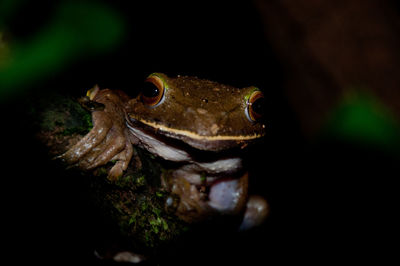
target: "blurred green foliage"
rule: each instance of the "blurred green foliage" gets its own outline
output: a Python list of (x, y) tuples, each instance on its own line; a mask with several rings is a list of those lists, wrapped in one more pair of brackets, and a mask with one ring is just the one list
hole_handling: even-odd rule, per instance
[[(110, 50), (123, 40), (124, 28), (124, 22), (117, 12), (102, 4), (89, 2), (67, 1), (62, 1), (58, 7), (58, 11), (54, 14), (53, 18), (28, 41), (23, 43), (14, 42), (10, 48), (9, 60), (4, 61), (7, 63), (0, 64), (0, 99), (2, 99), (11, 92), (16, 92), (26, 87), (36, 81), (44, 79), (48, 76), (58, 73), (64, 67), (83, 56), (93, 55)], [(6, 1), (1, 6), (2, 13), (6, 13), (7, 8), (11, 11), (15, 10), (15, 5), (14, 1)], [(0, 61), (5, 51), (0, 45)]]
[(4, 41), (3, 40), (3, 35), (1, 31), (0, 34), (0, 69), (5, 66), (8, 55), (8, 48)]
[(14, 14), (18, 7), (22, 5), (27, 0), (3, 0), (1, 1), (0, 2), (0, 29), (4, 26), (3, 23), (4, 20), (13, 14)]
[(399, 128), (395, 118), (382, 102), (381, 104), (377, 98), (364, 92), (359, 92), (353, 89), (351, 95), (345, 98), (333, 111), (331, 116), (328, 120), (327, 126), (324, 128), (324, 132), (329, 138), (333, 138), (373, 148), (377, 148), (389, 151), (396, 151), (399, 147)]

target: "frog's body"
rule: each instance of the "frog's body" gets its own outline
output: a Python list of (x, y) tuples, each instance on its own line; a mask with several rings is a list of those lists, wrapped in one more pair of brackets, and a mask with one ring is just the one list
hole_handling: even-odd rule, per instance
[[(241, 148), (265, 135), (265, 126), (259, 121), (263, 98), (262, 93), (255, 87), (240, 89), (201, 79), (181, 76), (170, 78), (160, 73), (153, 73), (147, 78), (147, 86), (137, 98), (131, 100), (124, 92), (94, 89), (88, 92), (88, 97), (93, 101), (104, 104), (104, 109), (92, 112), (94, 127), (84, 138), (61, 157), (69, 163), (77, 163), (82, 169), (92, 169), (113, 160), (117, 161), (109, 174), (110, 178), (118, 178), (128, 166), (133, 154), (132, 144), (145, 149), (157, 156), (169, 161), (179, 162), (178, 166), (167, 175), (161, 176), (163, 186), (174, 194), (179, 196), (176, 213), (183, 220), (191, 222), (213, 213), (236, 214), (246, 211), (241, 228), (245, 229), (260, 223), (266, 217), (267, 205), (263, 198), (247, 195), (248, 175), (243, 165)], [(166, 204), (172, 204), (172, 200), (167, 200)]]

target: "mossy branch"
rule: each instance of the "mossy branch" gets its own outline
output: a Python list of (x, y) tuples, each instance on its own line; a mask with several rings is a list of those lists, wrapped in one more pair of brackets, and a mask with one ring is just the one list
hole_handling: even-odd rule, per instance
[[(82, 172), (76, 169), (70, 174), (81, 174), (84, 178), (81, 186), (88, 185), (92, 201), (101, 211), (104, 217), (108, 218), (119, 228), (120, 234), (130, 242), (134, 248), (146, 251), (152, 250), (175, 239), (183, 232), (187, 230), (187, 225), (165, 209), (165, 201), (168, 194), (160, 185), (160, 175), (163, 170), (162, 166), (146, 151), (135, 149), (139, 159), (133, 160), (124, 175), (116, 181), (107, 180), (107, 173), (112, 166), (113, 162), (89, 172)], [(80, 105), (76, 99), (59, 95), (53, 95), (43, 99), (31, 108), (31, 114), (35, 117), (38, 130), (37, 135), (41, 142), (48, 147), (49, 157), (54, 157), (63, 153), (92, 129), (91, 114)], [(60, 167), (64, 166), (60, 162)]]

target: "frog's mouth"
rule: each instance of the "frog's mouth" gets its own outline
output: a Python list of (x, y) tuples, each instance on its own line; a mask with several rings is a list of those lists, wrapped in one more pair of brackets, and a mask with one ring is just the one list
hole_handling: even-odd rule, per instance
[[(221, 158), (228, 154), (232, 157), (232, 154), (238, 154), (241, 150), (232, 151), (232, 149), (222, 149), (221, 146), (224, 143), (218, 142), (211, 143), (207, 142), (201, 143), (181, 138), (164, 131), (154, 129), (145, 125), (138, 125), (141, 123), (139, 122), (132, 124), (132, 121), (126, 124), (133, 137), (133, 142), (151, 153), (169, 161), (179, 162), (196, 161), (211, 162)], [(219, 147), (214, 147), (214, 149), (209, 148), (214, 145), (219, 145)]]
[(130, 114), (128, 121), (128, 126), (138, 128), (138, 127), (142, 128), (147, 132), (151, 132), (154, 134), (160, 135), (183, 142), (194, 148), (198, 150), (213, 151), (220, 151), (238, 147), (242, 148), (246, 146), (250, 143), (264, 136), (263, 134), (243, 135), (214, 135), (210, 136), (206, 135), (201, 135), (195, 132), (179, 129), (171, 128), (167, 126), (159, 124), (155, 122), (132, 117)]

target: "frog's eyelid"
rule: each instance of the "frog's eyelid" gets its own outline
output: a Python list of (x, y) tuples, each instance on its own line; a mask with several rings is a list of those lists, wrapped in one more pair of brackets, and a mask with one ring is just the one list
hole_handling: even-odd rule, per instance
[(154, 107), (161, 105), (165, 100), (167, 91), (168, 91), (168, 87), (166, 83), (163, 79), (160, 79), (162, 83), (163, 89), (163, 93), (159, 102), (160, 103), (157, 103)]
[(245, 96), (246, 107), (245, 110), (245, 114), (248, 120), (253, 123), (257, 122), (257, 119), (253, 118), (252, 115), (251, 113), (250, 115), (251, 109), (250, 111), (251, 105), (256, 101), (250, 102), (250, 100), (258, 95), (262, 95), (258, 97), (264, 97), (262, 91), (256, 87), (252, 87), (254, 88), (250, 93)]
[(155, 76), (160, 80), (163, 87), (163, 95), (162, 95), (160, 100), (159, 103), (157, 103), (154, 107), (161, 105), (165, 100), (166, 96), (166, 94), (169, 88), (168, 89), (168, 84), (166, 82), (164, 78), (157, 73), (154, 73), (154, 77)]
[(245, 109), (245, 113), (246, 117), (251, 123), (255, 123), (255, 122), (251, 117), (249, 113), (249, 105), (247, 105), (247, 107)]

